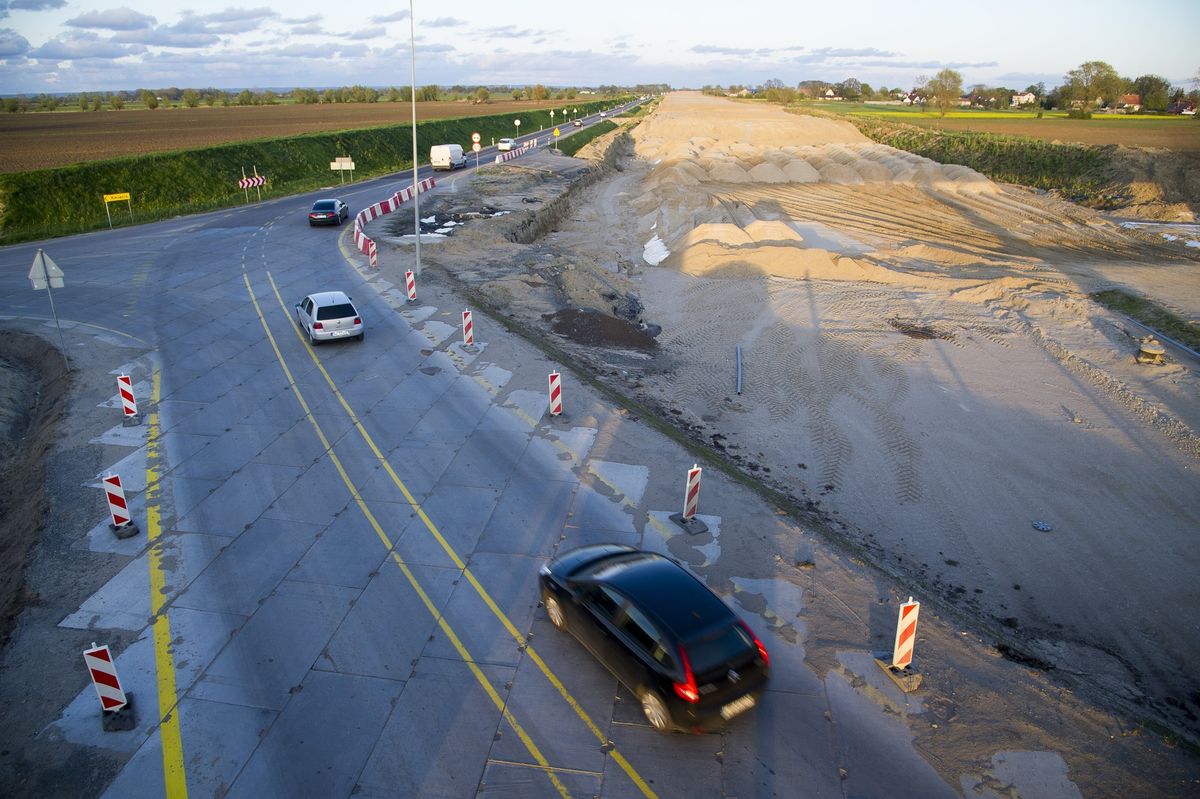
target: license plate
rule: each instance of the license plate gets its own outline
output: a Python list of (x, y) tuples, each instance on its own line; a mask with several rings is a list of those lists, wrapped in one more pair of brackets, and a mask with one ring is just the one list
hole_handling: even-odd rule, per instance
[(755, 698), (751, 695), (747, 695), (723, 706), (720, 713), (723, 719), (727, 720), (755, 706)]
[(345, 330), (336, 330), (332, 331), (332, 336), (339, 337), (348, 335), (349, 331)]

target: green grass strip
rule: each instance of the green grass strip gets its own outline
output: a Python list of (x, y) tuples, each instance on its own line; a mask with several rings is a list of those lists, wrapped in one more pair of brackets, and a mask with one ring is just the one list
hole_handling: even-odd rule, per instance
[(575, 133), (559, 142), (559, 149), (567, 155), (573, 156), (584, 146), (600, 136), (618, 128), (617, 124), (608, 120), (603, 120), (587, 128)]
[(1126, 315), (1154, 330), (1183, 344), (1191, 349), (1200, 351), (1200, 326), (1144, 298), (1136, 296), (1120, 290), (1113, 289), (1091, 294), (1091, 298), (1107, 308)]

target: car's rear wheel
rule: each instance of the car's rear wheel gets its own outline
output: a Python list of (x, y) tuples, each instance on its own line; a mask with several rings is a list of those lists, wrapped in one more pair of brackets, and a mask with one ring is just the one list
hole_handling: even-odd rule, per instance
[(365, 339), (365, 331), (361, 331), (356, 338), (356, 339), (358, 343), (362, 343)]
[(555, 628), (561, 631), (565, 631), (567, 627), (566, 619), (563, 607), (557, 597), (552, 594), (547, 592), (544, 596), (544, 603), (548, 617)]
[(308, 334), (309, 341), (311, 346), (314, 347), (318, 346), (319, 342), (314, 333), (310, 330)]
[(640, 698), (643, 713), (650, 725), (656, 730), (663, 733), (672, 732), (672, 725), (669, 712), (664, 702), (658, 693), (650, 689), (643, 689)]

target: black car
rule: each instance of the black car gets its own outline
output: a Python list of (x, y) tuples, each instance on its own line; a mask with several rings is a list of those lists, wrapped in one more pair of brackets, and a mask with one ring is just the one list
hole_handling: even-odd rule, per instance
[(347, 205), (339, 199), (323, 199), (315, 202), (308, 214), (308, 220), (311, 227), (320, 224), (340, 225), (348, 218), (349, 210)]
[(647, 721), (660, 732), (679, 730), (699, 732), (716, 728), (755, 705), (769, 676), (769, 655), (751, 629), (715, 593), (676, 560), (616, 543), (582, 547), (559, 555), (540, 568), (542, 599), (551, 623), (560, 630), (569, 630), (639, 699)]

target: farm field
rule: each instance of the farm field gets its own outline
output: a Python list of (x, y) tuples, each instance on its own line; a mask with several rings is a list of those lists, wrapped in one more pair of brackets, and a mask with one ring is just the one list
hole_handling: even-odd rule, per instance
[(923, 127), (954, 131), (972, 131), (1015, 136), (1027, 136), (1050, 142), (1071, 142), (1095, 146), (1114, 145), (1163, 148), (1182, 153), (1200, 154), (1200, 119), (1180, 116), (1134, 116), (1097, 114), (1090, 120), (1069, 119), (1063, 114), (1049, 112), (1041, 119), (1029, 112), (950, 112), (944, 119), (933, 113), (895, 107), (834, 103), (821, 103), (812, 105), (824, 111), (845, 115), (874, 116)]
[[(232, 142), (407, 123), (411, 120), (411, 105), (402, 102), (375, 103), (185, 108), (91, 112), (17, 113), (0, 115), (0, 173), (20, 172), (152, 152), (182, 150)], [(471, 117), (567, 106), (567, 101), (541, 102), (509, 100), (482, 104), (459, 102), (417, 102), (417, 120)]]

